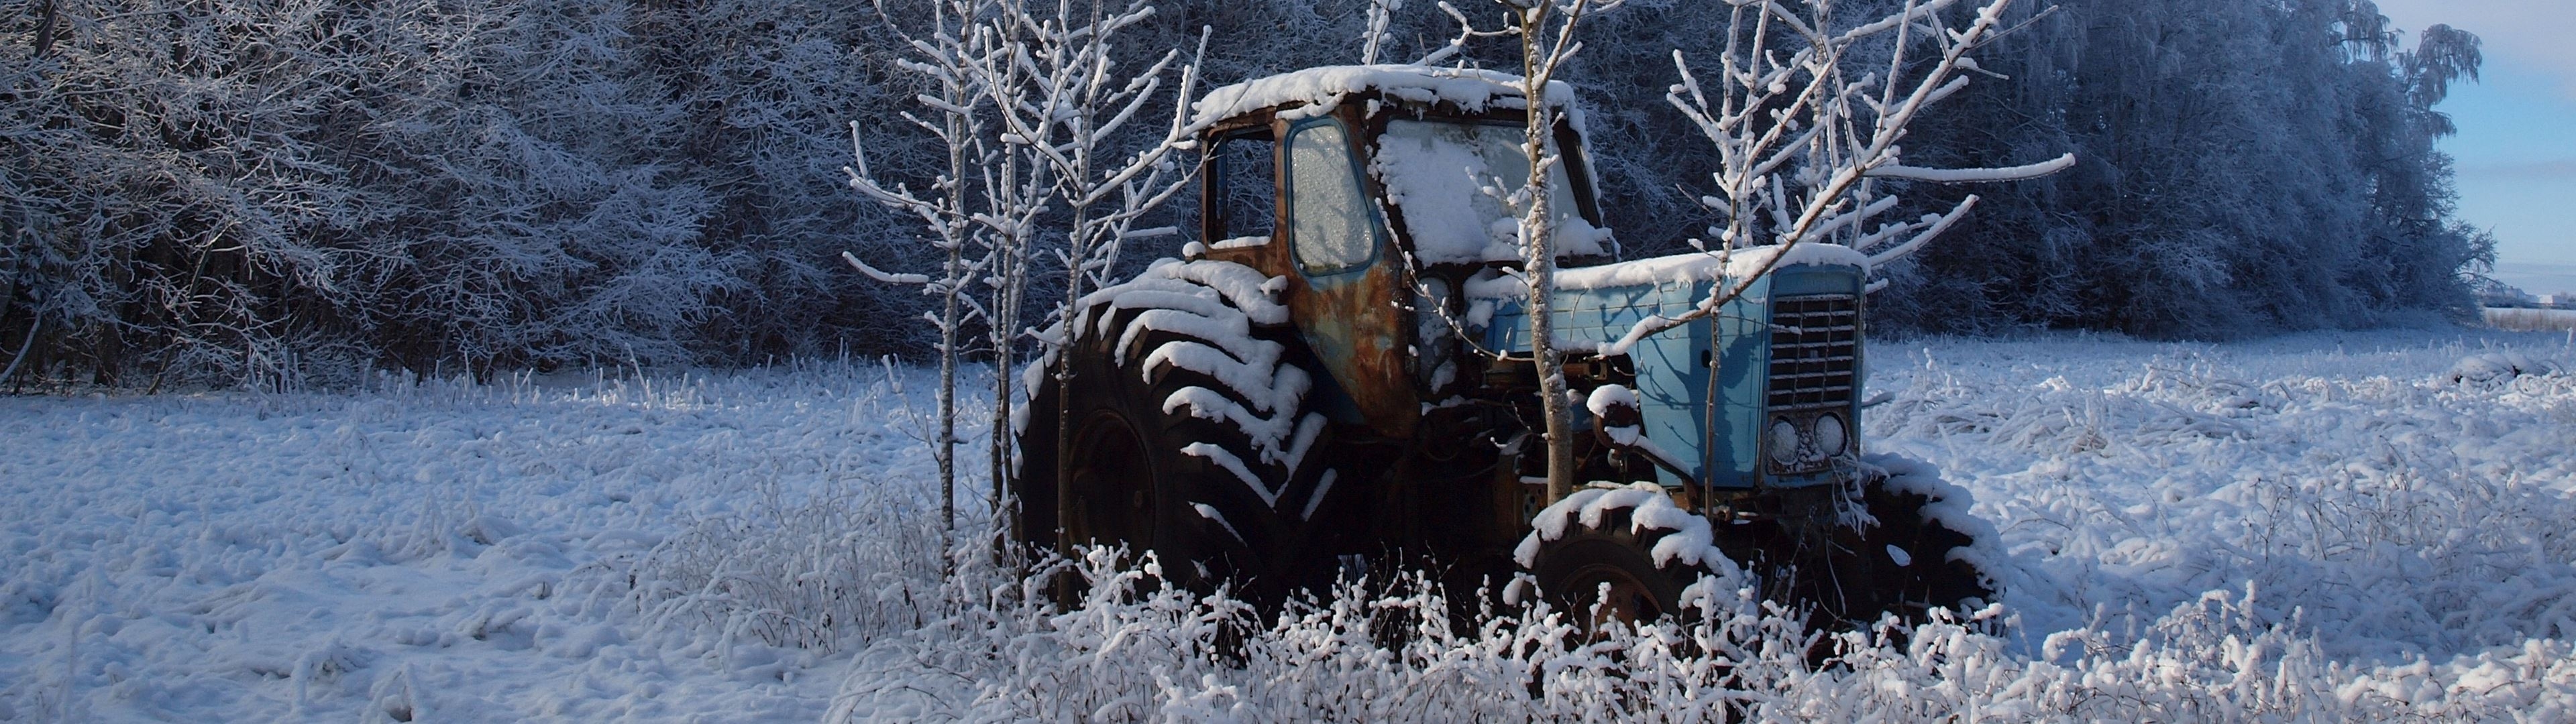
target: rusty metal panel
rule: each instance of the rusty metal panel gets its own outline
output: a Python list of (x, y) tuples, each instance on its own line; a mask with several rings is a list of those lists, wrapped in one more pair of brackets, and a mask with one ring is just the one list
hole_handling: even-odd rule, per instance
[(1381, 262), (1352, 272), (1321, 279), (1291, 273), (1289, 304), (1303, 335), (1370, 426), (1389, 437), (1409, 437), (1419, 415), (1419, 402), (1404, 360), (1409, 316), (1393, 302), (1403, 289), (1393, 264)]
[[(1420, 415), (1420, 402), (1407, 361), (1412, 314), (1397, 302), (1411, 294), (1393, 236), (1373, 201), (1382, 193), (1354, 161), (1354, 172), (1377, 232), (1375, 260), (1348, 270), (1309, 276), (1297, 263), (1291, 237), (1291, 181), (1288, 169), (1290, 123), (1260, 112), (1277, 142), (1273, 178), (1276, 215), (1269, 244), (1208, 250), (1206, 258), (1244, 264), (1266, 275), (1287, 278), (1284, 297), (1300, 333), (1365, 424), (1386, 437), (1410, 437)], [(1332, 115), (1344, 123), (1346, 148), (1352, 159), (1361, 158), (1368, 137), (1352, 103)], [(1251, 125), (1249, 116), (1204, 134), (1203, 144)], [(1204, 234), (1220, 234), (1218, 229), (1203, 226)], [(1203, 196), (1203, 209), (1216, 200)]]
[[(1393, 237), (1373, 200), (1377, 195), (1361, 164), (1366, 140), (1354, 108), (1346, 105), (1327, 120), (1300, 123), (1302, 129), (1338, 122), (1342, 145), (1340, 157), (1328, 163), (1347, 163), (1348, 190), (1362, 208), (1349, 210), (1362, 217), (1371, 250), (1369, 261), (1355, 266), (1309, 270), (1300, 264), (1291, 275), (1289, 304), (1304, 337), (1368, 425), (1387, 437), (1410, 437), (1421, 412), (1408, 361), (1412, 314), (1398, 302), (1411, 294), (1404, 280), (1402, 256), (1393, 248)], [(1295, 228), (1292, 174), (1282, 173), (1279, 234), (1292, 234)], [(1282, 170), (1292, 170), (1286, 160), (1298, 138), (1280, 127)], [(1286, 245), (1292, 256), (1308, 245), (1291, 238)]]

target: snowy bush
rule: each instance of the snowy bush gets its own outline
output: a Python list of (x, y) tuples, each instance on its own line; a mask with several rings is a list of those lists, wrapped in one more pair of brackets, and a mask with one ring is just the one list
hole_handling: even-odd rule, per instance
[(2356, 666), (2328, 656), (2299, 620), (2268, 621), (2252, 591), (2211, 591), (2153, 618), (2052, 632), (2036, 653), (2015, 641), (2016, 622), (1994, 607), (1967, 621), (1938, 620), (1909, 628), (1891, 619), (1870, 631), (1829, 635), (1806, 631), (1796, 614), (1731, 596), (1697, 599), (1698, 620), (1586, 631), (1565, 612), (1536, 607), (1485, 611), (1462, 626), (1441, 594), (1417, 575), (1380, 587), (1356, 580), (1265, 622), (1245, 603), (1151, 585), (1152, 558), (1131, 566), (1115, 551), (1092, 550), (1080, 561), (1059, 563), (1091, 586), (1073, 610), (1048, 605), (1042, 576), (1022, 581), (986, 577), (956, 585), (974, 601), (958, 613), (882, 645), (848, 673), (826, 721), (953, 716), (968, 721), (1081, 720), (1106, 721), (1544, 721), (1655, 722), (1931, 720), (2398, 720), (2482, 718), (2568, 711), (2562, 698), (2576, 693), (2575, 650), (2559, 639), (2534, 639), (2520, 649), (2498, 649), (2455, 665)]
[(2525, 375), (2551, 375), (2562, 371), (2558, 365), (2548, 360), (2536, 359), (2518, 352), (2489, 352), (2462, 357), (2443, 377), (2452, 383), (2472, 385), (2497, 385), (2508, 384)]
[(718, 650), (738, 641), (830, 654), (893, 632), (917, 630), (926, 614), (937, 614), (939, 591), (925, 582), (939, 580), (943, 561), (938, 522), (917, 508), (919, 500), (846, 492), (789, 503), (774, 482), (761, 486), (757, 504), (748, 511), (713, 516), (685, 524), (682, 531), (629, 558), (606, 560), (589, 574), (605, 578), (594, 595), (613, 596), (618, 607), (630, 609), (644, 630), (675, 633)]

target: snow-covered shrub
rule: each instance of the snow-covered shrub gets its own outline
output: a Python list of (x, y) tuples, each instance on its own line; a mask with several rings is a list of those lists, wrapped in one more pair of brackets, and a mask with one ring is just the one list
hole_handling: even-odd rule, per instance
[(1055, 561), (1047, 570), (1079, 576), (1090, 588), (1071, 611), (1049, 604), (1046, 573), (1021, 580), (975, 575), (951, 580), (969, 605), (863, 653), (844, 681), (826, 721), (937, 717), (977, 721), (1549, 721), (1652, 722), (1928, 720), (2403, 720), (2502, 716), (2576, 692), (2576, 668), (2562, 639), (2534, 639), (2519, 650), (2498, 649), (2447, 667), (2416, 660), (2392, 665), (2356, 665), (2329, 657), (2299, 617), (2277, 620), (2256, 603), (2256, 591), (2209, 591), (2147, 620), (2103, 622), (2051, 634), (2034, 651), (2001, 605), (1962, 622), (1944, 617), (1913, 627), (1889, 620), (1872, 630), (1828, 635), (1804, 631), (1798, 615), (1731, 595), (1700, 598), (1695, 621), (1587, 630), (1566, 613), (1543, 607), (1488, 609), (1462, 627), (1444, 597), (1419, 574), (1398, 574), (1393, 586), (1352, 581), (1263, 622), (1247, 603), (1154, 585), (1155, 560), (1129, 561), (1118, 551), (1091, 550), (1079, 561)]
[(778, 500), (775, 486), (769, 486), (761, 503), (750, 511), (703, 518), (655, 544), (634, 560), (615, 563), (596, 573), (615, 579), (605, 591), (624, 589), (618, 605), (631, 608), (644, 631), (725, 645), (736, 640), (829, 653), (889, 632), (916, 627), (936, 591), (914, 590), (921, 582), (938, 580), (937, 520), (911, 508), (914, 503), (846, 493), (793, 504)]
[(2561, 371), (2560, 366), (2550, 360), (2536, 359), (2523, 353), (2507, 351), (2482, 353), (2463, 357), (2444, 374), (2444, 379), (2455, 384), (2476, 385), (2494, 385), (2509, 384), (2520, 376), (2556, 374)]

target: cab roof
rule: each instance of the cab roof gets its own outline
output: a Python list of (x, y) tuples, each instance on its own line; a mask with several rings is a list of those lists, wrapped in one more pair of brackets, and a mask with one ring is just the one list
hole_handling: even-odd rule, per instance
[[(1211, 90), (1192, 106), (1194, 123), (1203, 127), (1249, 112), (1281, 106), (1303, 118), (1328, 112), (1350, 95), (1371, 92), (1385, 98), (1427, 104), (1446, 102), (1473, 114), (1492, 108), (1519, 109), (1527, 107), (1520, 90), (1521, 76), (1487, 70), (1414, 65), (1351, 65), (1315, 67), (1246, 81)], [(1560, 81), (1550, 81), (1546, 94), (1549, 105), (1567, 112), (1567, 119), (1580, 129), (1581, 122), (1572, 87)]]

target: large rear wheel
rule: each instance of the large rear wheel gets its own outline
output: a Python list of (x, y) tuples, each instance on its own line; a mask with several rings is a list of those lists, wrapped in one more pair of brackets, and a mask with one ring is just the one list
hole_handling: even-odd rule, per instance
[[(1306, 409), (1312, 374), (1291, 355), (1294, 336), (1281, 309), (1249, 268), (1220, 261), (1159, 262), (1136, 280), (1093, 293), (1070, 326), (1070, 342), (1031, 379), (1032, 399), (1017, 435), (1022, 458), (1009, 490), (1019, 506), (1018, 535), (1031, 546), (1068, 552), (1072, 545), (1118, 545), (1158, 554), (1166, 579), (1201, 591), (1231, 581), (1243, 592), (1267, 593), (1282, 588), (1274, 569), (1306, 498), (1319, 494), (1316, 466), (1302, 464), (1324, 429), (1323, 417)], [(1058, 501), (1059, 479), (1071, 495)]]
[(1095, 409), (1077, 424), (1070, 450), (1074, 489), (1087, 493), (1073, 501), (1072, 527), (1065, 539), (1077, 543), (1154, 543), (1161, 504), (1149, 451), (1132, 421), (1110, 409)]

